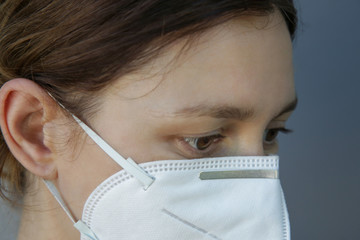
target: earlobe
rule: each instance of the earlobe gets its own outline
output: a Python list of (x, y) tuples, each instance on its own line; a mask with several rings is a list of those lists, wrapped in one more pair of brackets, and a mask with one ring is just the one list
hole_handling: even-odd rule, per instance
[(0, 122), (2, 133), (9, 148), (14, 156), (27, 170), (40, 177), (48, 179), (52, 179), (56, 178), (57, 174), (56, 166), (53, 157), (52, 150), (45, 144), (44, 137), (44, 128), (45, 124), (55, 118), (57, 114), (56, 111), (57, 105), (51, 97), (38, 85), (32, 81), (25, 79), (13, 79), (4, 84), (0, 91)]

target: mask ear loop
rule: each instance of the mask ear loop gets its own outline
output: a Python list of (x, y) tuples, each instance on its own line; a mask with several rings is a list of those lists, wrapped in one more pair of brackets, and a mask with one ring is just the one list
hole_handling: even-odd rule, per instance
[(127, 172), (135, 177), (142, 185), (145, 191), (146, 190), (147, 190), (152, 183), (153, 183), (155, 179), (154, 177), (150, 175), (130, 158), (125, 159), (98, 135), (95, 132), (79, 119), (76, 116), (72, 115), (72, 116), (77, 122), (80, 126), (95, 143), (109, 156), (116, 162)]
[[(78, 118), (69, 112), (69, 113), (94, 142), (108, 155), (116, 162), (127, 172), (136, 178), (142, 185), (145, 192), (149, 187), (156, 179), (150, 175), (130, 158), (126, 159), (124, 158), (118, 153), (97, 134), (90, 128)], [(85, 223), (80, 220), (76, 221), (67, 207), (55, 185), (50, 181), (43, 179), (43, 181), (49, 190), (74, 224), (74, 227), (79, 230), (79, 232), (85, 235), (93, 240), (99, 240), (94, 233)], [(56, 102), (65, 110), (68, 112), (66, 108), (60, 103), (49, 93), (48, 93), (51, 98)]]
[(51, 181), (45, 180), (43, 178), (43, 181), (49, 190), (63, 209), (68, 216), (74, 224), (73, 225), (79, 232), (85, 235), (93, 240), (99, 240), (95, 234), (85, 223), (80, 220), (76, 222), (74, 218), (67, 207), (60, 194), (55, 186)]
[(51, 98), (59, 104), (62, 108), (68, 112), (93, 141), (109, 156), (117, 163), (127, 172), (137, 179), (142, 185), (145, 192), (149, 187), (155, 180), (155, 178), (149, 174), (143, 169), (134, 161), (130, 157), (126, 159), (124, 158), (117, 152), (106, 142), (94, 131), (84, 123), (81, 120), (71, 113), (60, 103), (49, 93), (48, 93)]

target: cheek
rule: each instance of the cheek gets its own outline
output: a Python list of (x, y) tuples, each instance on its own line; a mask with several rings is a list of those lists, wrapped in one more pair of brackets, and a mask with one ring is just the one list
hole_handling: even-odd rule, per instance
[(59, 190), (63, 195), (64, 200), (69, 203), (69, 208), (74, 214), (76, 218), (81, 218), (83, 207), (88, 197), (97, 186), (107, 178), (122, 169), (111, 159), (90, 139), (83, 133), (79, 134), (74, 134), (74, 137), (61, 152), (57, 157), (58, 177), (58, 186)]

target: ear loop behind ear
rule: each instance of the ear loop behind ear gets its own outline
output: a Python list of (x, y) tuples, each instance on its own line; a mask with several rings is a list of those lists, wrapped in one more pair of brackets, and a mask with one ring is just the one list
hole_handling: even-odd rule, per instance
[[(125, 159), (118, 153), (98, 135), (90, 128), (77, 117), (70, 113), (71, 115), (80, 126), (104, 152), (112, 158), (116, 162), (127, 172), (135, 177), (142, 185), (145, 192), (149, 187), (156, 179), (150, 175), (130, 158)], [(49, 190), (63, 209), (74, 224), (74, 227), (79, 230), (79, 232), (85, 235), (93, 240), (98, 240), (95, 234), (85, 223), (80, 220), (76, 222), (66, 205), (56, 187), (51, 181), (45, 180), (43, 178), (43, 181)], [(66, 108), (60, 103), (49, 93), (48, 93), (51, 98), (56, 102), (65, 110), (68, 112)]]
[[(109, 156), (117, 163), (127, 172), (136, 178), (142, 185), (144, 190), (147, 190), (151, 184), (155, 181), (155, 178), (149, 174), (130, 158), (125, 159), (117, 152), (106, 142), (94, 131), (74, 115), (69, 112), (74, 119), (93, 141)], [(67, 111), (67, 109), (60, 103), (49, 93), (50, 98), (51, 96), (63, 109)]]

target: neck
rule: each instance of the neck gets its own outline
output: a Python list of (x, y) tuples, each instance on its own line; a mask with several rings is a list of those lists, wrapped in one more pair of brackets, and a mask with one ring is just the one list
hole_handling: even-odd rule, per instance
[(36, 178), (32, 183), (31, 187), (28, 190), (24, 198), (24, 207), (21, 219), (18, 236), (18, 240), (30, 240), (34, 239), (38, 240), (53, 239), (51, 240), (63, 239), (76, 240), (80, 239), (80, 234), (73, 226), (73, 224), (64, 211), (51, 194), (45, 185), (40, 179)]

